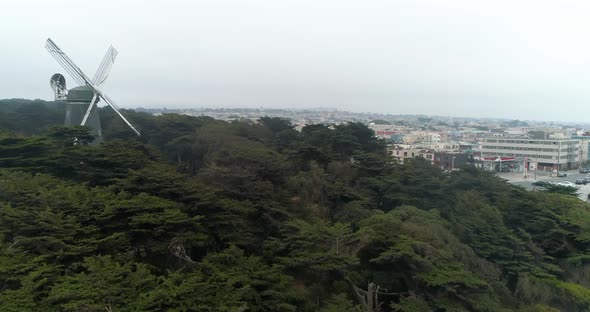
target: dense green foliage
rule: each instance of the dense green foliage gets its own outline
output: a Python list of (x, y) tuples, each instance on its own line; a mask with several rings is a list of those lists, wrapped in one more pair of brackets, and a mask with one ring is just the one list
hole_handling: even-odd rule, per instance
[[(400, 166), (388, 157), (384, 144), (364, 125), (355, 123), (333, 126), (311, 125), (298, 132), (285, 120), (265, 117), (253, 124), (176, 115), (153, 116), (126, 112), (144, 135), (136, 137), (107, 109), (101, 110), (106, 140), (101, 146), (73, 145), (73, 138), (89, 141), (86, 127), (50, 127), (59, 123), (60, 108), (47, 103), (25, 101), (0, 108), (0, 311), (384, 311), (590, 311), (590, 207), (573, 196), (556, 192), (531, 192), (510, 185), (491, 174), (469, 168), (448, 175), (418, 159)], [(34, 110), (28, 105), (45, 107), (44, 119), (33, 127), (26, 123)]]

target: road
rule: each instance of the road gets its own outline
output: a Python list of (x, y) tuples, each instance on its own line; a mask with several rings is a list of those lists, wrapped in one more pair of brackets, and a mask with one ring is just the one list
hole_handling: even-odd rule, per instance
[[(523, 173), (499, 173), (498, 176), (505, 179), (510, 183), (514, 185), (522, 186), (529, 190), (539, 189), (531, 184), (536, 181), (557, 182), (561, 182), (568, 181), (574, 183), (576, 179), (579, 179), (585, 177), (590, 177), (590, 174), (583, 174), (573, 170), (571, 171), (561, 171), (567, 173), (567, 177), (551, 177), (549, 172), (537, 172), (537, 176), (535, 181), (534, 172), (529, 173), (529, 179), (523, 179)], [(577, 189), (578, 187), (579, 198), (587, 202), (588, 195), (590, 192), (590, 183), (586, 185), (576, 185)]]

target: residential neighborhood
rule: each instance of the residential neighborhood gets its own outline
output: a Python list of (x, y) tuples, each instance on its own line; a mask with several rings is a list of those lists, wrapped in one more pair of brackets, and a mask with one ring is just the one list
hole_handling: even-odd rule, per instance
[(527, 174), (537, 171), (552, 173), (580, 168), (590, 159), (590, 124), (579, 124), (535, 121), (415, 115), (397, 115), (373, 113), (358, 113), (326, 108), (300, 110), (295, 109), (233, 108), (149, 109), (137, 109), (154, 114), (177, 113), (195, 116), (206, 116), (228, 121), (242, 121), (254, 123), (261, 117), (268, 116), (289, 119), (297, 131), (308, 124), (340, 124), (350, 122), (362, 122), (388, 143), (388, 148), (392, 156), (400, 163), (412, 158), (422, 158), (427, 160), (433, 165), (445, 170), (456, 170), (466, 165), (472, 165), (488, 171)]

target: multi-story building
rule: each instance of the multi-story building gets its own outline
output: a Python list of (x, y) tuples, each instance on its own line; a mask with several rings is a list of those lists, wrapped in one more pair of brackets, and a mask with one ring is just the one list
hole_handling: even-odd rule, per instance
[(581, 162), (587, 162), (590, 158), (590, 136), (588, 135), (580, 135), (578, 136), (572, 136), (572, 139), (575, 139), (580, 140), (581, 150)]
[(481, 151), (481, 158), (496, 158), (500, 159), (503, 157), (527, 158), (530, 165), (535, 164), (539, 170), (549, 170), (556, 169), (561, 170), (575, 168), (579, 166), (581, 154), (581, 144), (579, 139), (540, 139), (518, 138), (484, 138)]
[(420, 158), (424, 158), (432, 164), (434, 164), (434, 151), (432, 150), (413, 148), (408, 148), (396, 147), (390, 150), (391, 155), (400, 163), (403, 163), (407, 159)]
[(430, 133), (425, 133), (423, 136), (422, 142), (433, 143), (437, 143), (441, 142), (441, 135), (438, 133), (432, 132), (428, 132)]

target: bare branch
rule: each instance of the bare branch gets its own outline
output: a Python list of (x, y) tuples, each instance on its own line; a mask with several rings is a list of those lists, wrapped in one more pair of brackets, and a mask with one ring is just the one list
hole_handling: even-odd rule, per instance
[(179, 243), (171, 243), (169, 247), (169, 248), (171, 252), (174, 256), (191, 264), (196, 264), (196, 262), (195, 261), (191, 259), (183, 245)]
[(357, 298), (362, 307), (364, 311), (369, 312), (380, 312), (381, 304), (378, 302), (379, 286), (369, 281), (368, 287), (366, 291), (360, 288), (355, 285), (349, 280)]

